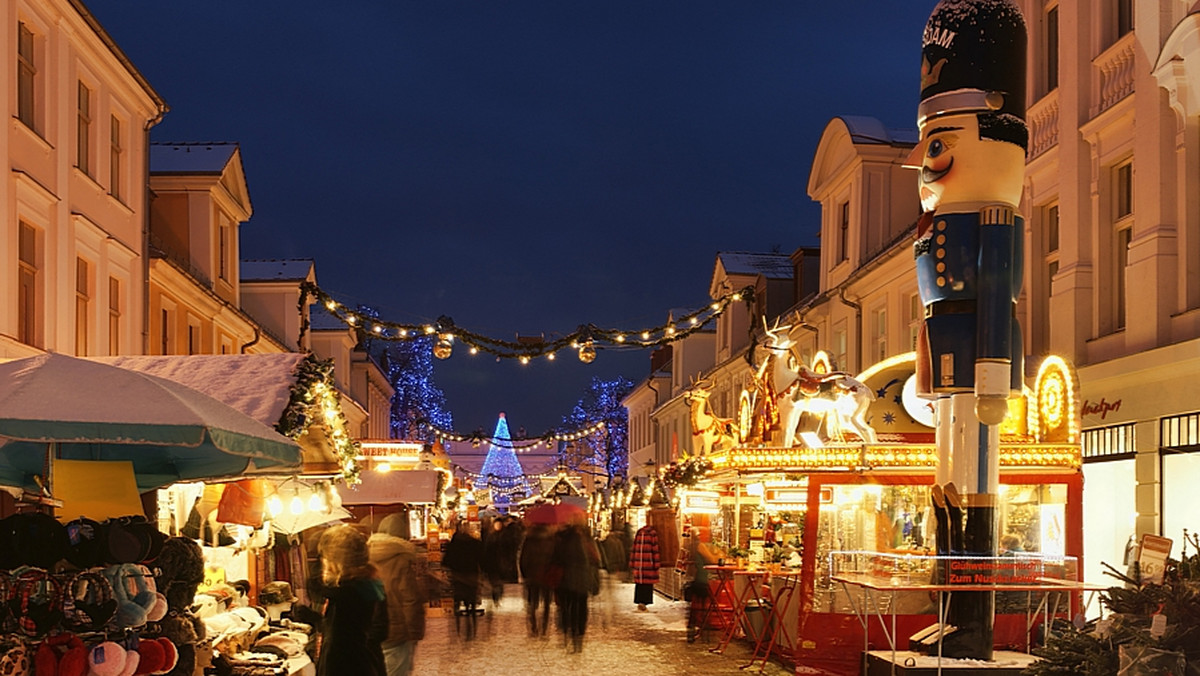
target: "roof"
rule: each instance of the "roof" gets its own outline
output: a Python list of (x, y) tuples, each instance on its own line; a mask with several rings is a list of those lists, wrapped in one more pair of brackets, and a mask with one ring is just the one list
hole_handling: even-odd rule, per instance
[(789, 254), (778, 253), (718, 252), (717, 257), (727, 275), (749, 275), (756, 276), (760, 274), (769, 279), (790, 279), (794, 277), (794, 268)]
[(324, 306), (318, 304), (311, 307), (309, 320), (310, 324), (310, 330), (338, 330), (345, 331), (349, 329), (348, 325), (342, 320), (331, 314)]
[(307, 279), (315, 266), (314, 259), (265, 259), (261, 260), (241, 260), (240, 265), (240, 278), (241, 282), (254, 281), (302, 281)]
[(846, 126), (851, 136), (852, 142), (862, 144), (909, 145), (915, 145), (919, 140), (919, 131), (915, 129), (893, 129), (885, 127), (881, 121), (873, 117), (843, 115), (838, 117)]
[(150, 174), (221, 174), (239, 149), (237, 142), (173, 143), (151, 142), (150, 147)]
[(273, 354), (97, 357), (92, 360), (164, 378), (184, 385), (208, 395), (271, 427), (279, 423), (289, 402), (292, 388), (297, 382), (297, 367), (306, 356), (302, 353), (277, 353)]

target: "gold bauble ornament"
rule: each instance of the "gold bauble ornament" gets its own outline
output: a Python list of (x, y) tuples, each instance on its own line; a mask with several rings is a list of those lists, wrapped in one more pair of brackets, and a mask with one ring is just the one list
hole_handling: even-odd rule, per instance
[(447, 359), (451, 356), (453, 347), (453, 337), (448, 335), (442, 334), (438, 339), (432, 350), (434, 356), (439, 359)]
[(596, 357), (596, 351), (591, 341), (590, 341), (583, 344), (579, 349), (578, 355), (580, 361), (586, 364), (592, 363)]

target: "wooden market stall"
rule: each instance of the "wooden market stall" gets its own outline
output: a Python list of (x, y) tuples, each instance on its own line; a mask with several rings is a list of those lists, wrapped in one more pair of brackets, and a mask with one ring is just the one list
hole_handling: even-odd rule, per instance
[[(931, 490), (938, 456), (928, 406), (912, 396), (913, 354), (882, 361), (856, 378), (876, 393), (867, 417), (875, 432), (870, 444), (833, 418), (812, 416), (800, 424), (802, 444), (790, 447), (744, 444), (705, 457), (714, 467), (702, 481), (684, 491), (682, 510), (685, 525), (700, 518), (732, 559), (769, 573), (764, 592), (776, 623), (755, 651), (760, 657), (769, 651), (785, 660), (837, 674), (861, 674), (863, 649), (908, 648), (907, 637), (938, 621), (938, 596), (926, 588), (888, 596), (886, 610), (895, 624), (863, 621), (864, 587), (842, 585), (830, 564), (841, 552), (879, 554), (891, 563), (866, 565), (860, 573), (889, 579), (900, 565), (929, 578), (927, 555), (934, 554)], [(1077, 382), (1072, 368), (1060, 359), (1047, 358), (1025, 396), (1009, 400), (1010, 415), (1001, 428), (999, 531), (1001, 542), (1015, 554), (1055, 564), (1059, 581), (1076, 584), (1083, 547), (1082, 490)], [(1041, 623), (1028, 611), (1044, 594), (999, 593), (996, 605), (994, 643), (998, 647), (1026, 649), (1035, 639)], [(717, 495), (719, 507), (706, 514), (688, 514), (687, 494)], [(717, 590), (728, 606), (747, 596), (739, 589)], [(1073, 593), (1063, 612), (1078, 607), (1082, 595)], [(726, 614), (737, 619), (736, 608), (725, 607)]]

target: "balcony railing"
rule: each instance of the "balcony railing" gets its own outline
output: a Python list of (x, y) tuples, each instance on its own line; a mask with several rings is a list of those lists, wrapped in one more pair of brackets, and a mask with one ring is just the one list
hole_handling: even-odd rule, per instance
[(1029, 150), (1029, 155), (1031, 159), (1040, 155), (1053, 146), (1057, 145), (1059, 138), (1059, 91), (1055, 89), (1042, 98), (1029, 108), (1028, 117), (1030, 129)]
[(1122, 37), (1092, 60), (1095, 84), (1093, 91), (1093, 104), (1090, 112), (1092, 119), (1111, 107), (1134, 90), (1135, 34), (1131, 32)]

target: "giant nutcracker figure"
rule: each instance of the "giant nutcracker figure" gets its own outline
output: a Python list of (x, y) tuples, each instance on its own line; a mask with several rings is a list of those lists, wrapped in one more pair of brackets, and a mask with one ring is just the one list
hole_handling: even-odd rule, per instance
[[(1028, 132), (1024, 119), (1026, 28), (1019, 9), (1012, 0), (940, 0), (924, 27), (918, 119), (921, 140), (905, 164), (918, 169), (922, 212), (914, 248), (919, 289), (925, 317), (918, 347), (918, 391), (936, 401), (938, 461), (936, 484), (932, 491), (938, 523), (938, 554), (955, 556), (996, 556), (999, 425), (1008, 414), (1007, 397), (1022, 390), (1023, 346), (1014, 307), (1022, 281), (1022, 218), (1015, 214), (1022, 188)], [(991, 592), (953, 592), (948, 600), (947, 623), (957, 628), (943, 638), (942, 655), (991, 660), (995, 595)]]

